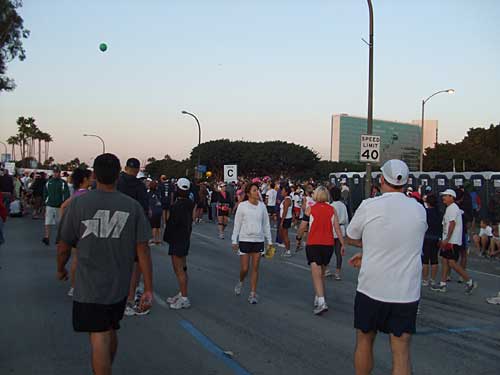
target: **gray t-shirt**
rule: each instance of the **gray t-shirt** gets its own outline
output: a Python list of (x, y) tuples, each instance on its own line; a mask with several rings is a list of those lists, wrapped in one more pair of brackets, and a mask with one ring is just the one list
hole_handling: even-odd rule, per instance
[(59, 239), (77, 248), (78, 252), (78, 261), (75, 279), (74, 300), (83, 303), (114, 304), (124, 299), (128, 295), (132, 270), (136, 253), (136, 244), (148, 241), (151, 237), (151, 229), (148, 221), (140, 204), (131, 198), (117, 191), (113, 192), (106, 192), (99, 190), (93, 190), (82, 196), (74, 197), (64, 213), (59, 229)]

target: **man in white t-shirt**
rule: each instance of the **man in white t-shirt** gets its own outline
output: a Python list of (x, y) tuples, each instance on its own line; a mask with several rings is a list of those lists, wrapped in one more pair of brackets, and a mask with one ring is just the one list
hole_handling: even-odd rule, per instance
[(409, 170), (406, 164), (400, 160), (389, 160), (382, 167), (381, 187), (383, 196), (367, 199), (362, 202), (352, 219), (347, 229), (348, 242), (352, 245), (362, 247), (363, 251), (352, 257), (348, 262), (353, 266), (360, 269), (355, 305), (355, 320), (354, 325), (357, 331), (355, 358), (356, 375), (370, 375), (373, 369), (373, 347), (376, 336), (379, 331), (390, 335), (390, 341), (393, 357), (393, 374), (411, 375), (410, 350), (411, 335), (416, 332), (416, 319), (420, 294), (422, 264), (421, 259), (422, 247), (427, 226), (425, 209), (416, 200), (407, 198), (404, 194), (404, 187), (408, 180)]
[(432, 287), (431, 290), (441, 292), (446, 292), (448, 287), (446, 283), (450, 267), (461, 276), (465, 283), (466, 293), (470, 294), (475, 287), (477, 286), (458, 262), (462, 245), (463, 226), (462, 217), (462, 212), (455, 202), (456, 196), (456, 192), (450, 188), (440, 193), (446, 209), (443, 219), (443, 232), (440, 244), (440, 255), (442, 259), (442, 276), (440, 284)]
[(271, 183), (269, 190), (268, 189), (265, 196), (266, 201), (267, 211), (270, 217), (273, 221), (276, 221), (276, 206), (277, 192), (275, 188), (275, 184)]

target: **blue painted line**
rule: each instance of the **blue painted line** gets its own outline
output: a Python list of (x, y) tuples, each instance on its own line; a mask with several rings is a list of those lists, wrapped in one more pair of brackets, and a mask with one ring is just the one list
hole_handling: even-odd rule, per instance
[(467, 327), (447, 328), (431, 330), (421, 330), (417, 331), (416, 335), (428, 335), (451, 334), (471, 332), (476, 332), (481, 331), (490, 330), (493, 328), (497, 328), (500, 326), (498, 325), (484, 325), (486, 326), (476, 327)]
[(251, 375), (247, 370), (243, 368), (240, 364), (230, 357), (224, 353), (224, 351), (219, 347), (211, 340), (201, 332), (189, 322), (185, 320), (181, 320), (180, 325), (187, 331), (204, 347), (210, 352), (215, 355), (218, 359), (222, 360), (225, 364), (233, 370), (236, 375)]

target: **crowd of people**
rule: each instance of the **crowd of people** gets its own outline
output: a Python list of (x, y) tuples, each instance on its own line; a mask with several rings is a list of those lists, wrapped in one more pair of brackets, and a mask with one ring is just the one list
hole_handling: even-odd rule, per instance
[[(150, 178), (143, 173), (138, 158), (129, 158), (122, 170), (118, 157), (105, 153), (95, 159), (93, 170), (75, 169), (71, 175), (54, 166), (51, 176), (36, 172), (14, 177), (2, 169), (0, 179), (0, 245), (4, 240), (4, 223), (8, 216), (22, 216), (31, 209), (33, 219), (45, 218), (42, 242), (49, 247), (56, 226), (58, 279), (72, 281), (68, 293), (73, 299), (73, 325), (76, 332), (90, 332), (93, 370), (97, 374), (108, 374), (117, 349), (117, 331), (123, 316), (145, 316), (151, 311), (153, 300), (153, 280), (150, 247), (166, 242), (179, 289), (177, 294), (166, 299), (171, 309), (189, 309), (187, 257), (190, 249), (193, 225), (203, 225), (207, 221), (214, 224), (214, 236), (224, 241), (231, 218), (235, 220), (230, 236), (232, 249), (239, 255), (240, 270), (234, 293), (241, 296), (248, 273), (250, 280), (248, 303), (259, 304), (258, 288), (259, 266), (263, 256), (272, 257), (279, 246), (283, 249), (279, 256), (286, 258), (305, 250), (305, 257), (310, 268), (314, 293), (312, 312), (318, 316), (328, 311), (325, 289), (327, 276), (342, 281), (342, 266), (347, 244), (363, 249), (349, 260), (349, 264), (360, 269), (354, 312), (357, 335), (355, 362), (357, 374), (369, 374), (373, 367), (373, 343), (377, 332), (389, 333), (394, 360), (393, 364), (400, 374), (410, 374), (409, 345), (415, 330), (421, 287), (445, 293), (454, 270), (468, 295), (478, 286), (467, 272), (467, 259), (471, 252), (492, 259), (500, 259), (499, 223), (478, 216), (475, 197), (463, 189), (448, 189), (437, 195), (427, 186), (417, 190), (406, 188), (409, 171), (404, 161), (392, 160), (382, 166), (380, 185), (372, 188), (372, 198), (366, 200), (355, 210), (350, 206), (349, 187), (343, 182), (338, 186), (313, 181), (293, 182), (285, 178), (241, 178), (235, 183), (191, 181), (186, 178), (172, 179), (164, 175)], [(500, 304), (500, 294), (487, 300), (490, 304)], [(334, 255), (336, 260), (334, 273), (328, 268)], [(69, 273), (65, 265), (71, 260)]]

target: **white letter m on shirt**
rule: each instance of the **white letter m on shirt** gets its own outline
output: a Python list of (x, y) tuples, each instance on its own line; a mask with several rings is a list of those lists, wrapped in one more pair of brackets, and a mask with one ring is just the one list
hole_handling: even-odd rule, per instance
[(98, 210), (92, 219), (81, 221), (86, 227), (86, 229), (82, 236), (82, 239), (92, 234), (99, 238), (109, 238), (111, 233), (111, 238), (119, 238), (125, 226), (129, 216), (127, 212), (116, 211), (110, 219), (110, 210)]

